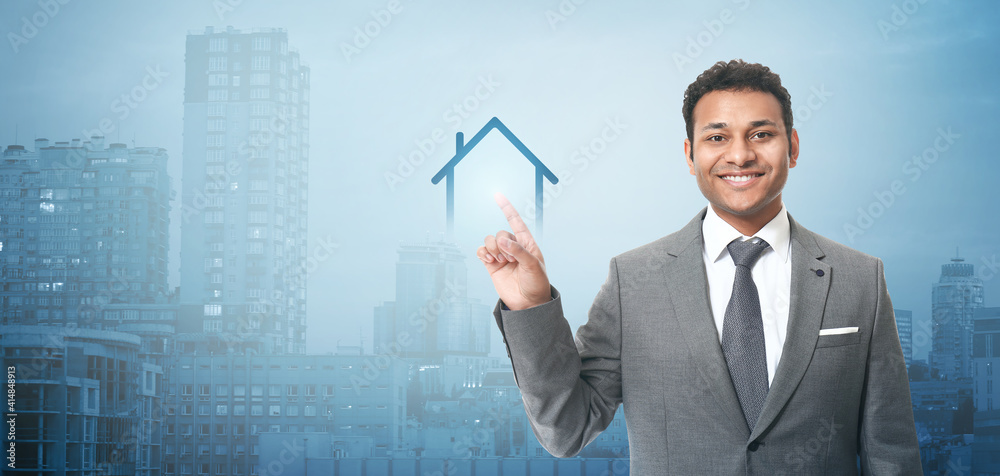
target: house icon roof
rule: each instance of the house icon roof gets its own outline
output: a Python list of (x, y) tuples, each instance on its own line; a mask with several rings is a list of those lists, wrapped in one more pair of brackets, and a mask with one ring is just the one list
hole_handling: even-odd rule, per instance
[(535, 166), (535, 234), (541, 237), (543, 210), (543, 183), (545, 178), (552, 184), (556, 184), (559, 180), (497, 117), (493, 117), (468, 143), (464, 143), (464, 135), (461, 131), (456, 133), (456, 153), (431, 179), (432, 184), (436, 184), (446, 177), (447, 201), (447, 222), (449, 239), (453, 237), (454, 225), (454, 173), (456, 165), (493, 130), (497, 130), (527, 159)]

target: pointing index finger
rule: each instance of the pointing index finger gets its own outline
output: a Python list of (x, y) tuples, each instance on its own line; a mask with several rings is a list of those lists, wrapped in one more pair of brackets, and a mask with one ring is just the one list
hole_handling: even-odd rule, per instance
[(514, 207), (502, 193), (497, 192), (494, 196), (496, 202), (503, 212), (511, 228), (520, 243), (527, 248), (528, 243), (534, 240), (528, 228)]

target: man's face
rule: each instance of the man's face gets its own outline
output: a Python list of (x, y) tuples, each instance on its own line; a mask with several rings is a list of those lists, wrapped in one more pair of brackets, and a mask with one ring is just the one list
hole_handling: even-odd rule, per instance
[(713, 91), (703, 96), (697, 103), (693, 111), (693, 138), (685, 141), (684, 148), (691, 174), (695, 176), (700, 190), (721, 217), (756, 223), (762, 221), (761, 226), (775, 216), (781, 207), (781, 192), (786, 181), (789, 167), (795, 167), (798, 153), (798, 137), (793, 128), (790, 144), (782, 117), (782, 109), (777, 99), (770, 93), (751, 91)]

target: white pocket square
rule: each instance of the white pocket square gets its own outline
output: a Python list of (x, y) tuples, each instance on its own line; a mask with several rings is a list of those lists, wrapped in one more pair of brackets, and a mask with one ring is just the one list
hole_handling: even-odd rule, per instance
[(819, 336), (831, 335), (835, 335), (855, 333), (859, 332), (859, 327), (842, 327), (838, 328), (834, 328), (822, 329), (819, 332)]

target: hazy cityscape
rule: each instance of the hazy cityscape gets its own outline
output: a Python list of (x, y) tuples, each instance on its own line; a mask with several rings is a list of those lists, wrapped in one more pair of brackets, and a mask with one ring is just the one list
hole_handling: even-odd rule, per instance
[[(43, 121), (4, 136), (0, 180), (0, 364), (7, 372), (4, 474), (137, 475), (628, 475), (628, 433), (621, 408), (610, 426), (576, 458), (555, 459), (536, 440), (493, 321), (495, 298), (470, 245), (497, 222), (479, 218), (485, 181), (470, 170), (498, 163), (463, 164), (463, 187), (446, 191), (429, 180), (465, 138), (499, 123), (482, 141), (483, 156), (503, 151), (504, 160), (517, 161), (517, 203), (540, 229), (543, 200), (549, 244), (569, 236), (557, 228), (587, 216), (567, 207), (585, 191), (572, 181), (609, 173), (603, 151), (641, 126), (604, 112), (588, 131), (580, 155), (557, 154), (589, 162), (576, 170), (554, 159), (535, 123), (505, 126), (485, 104), (512, 80), (476, 72), (474, 87), (442, 115), (445, 124), (413, 142), (412, 136), (428, 127), (381, 123), (382, 134), (404, 136), (407, 150), (389, 157), (344, 157), (314, 143), (335, 132), (315, 125), (316, 106), (327, 107), (340, 78), (318, 76), (328, 57), (309, 57), (292, 28), (211, 26), (187, 31), (173, 54), (183, 57), (183, 71), (150, 64), (110, 106), (113, 115), (69, 126), (79, 135), (54, 136)], [(995, 218), (981, 218), (954, 255), (919, 251), (920, 276), (935, 275), (933, 282), (918, 281), (905, 249), (885, 257), (888, 270), (899, 262), (900, 280), (890, 281), (901, 345), (906, 359), (925, 475), (1000, 474), (1000, 388), (994, 385), (993, 369), (1000, 364), (1000, 307), (996, 307), (996, 257)], [(878, 255), (885, 226), (904, 236), (893, 216), (912, 212), (898, 186), (880, 182), (864, 199), (879, 207), (852, 205), (820, 229), (837, 240)], [(157, 144), (121, 129), (165, 81), (182, 81), (183, 97), (160, 94), (156, 101), (172, 100), (181, 144)], [(391, 2), (377, 5), (331, 49), (338, 60), (363, 62), (383, 28), (406, 21), (416, 4)], [(336, 210), (366, 201), (365, 186), (388, 195), (405, 221), (420, 218), (427, 226), (407, 235), (379, 232), (375, 223), (397, 217), (373, 212), (368, 222), (343, 223)], [(40, 2), (25, 17), (35, 34), (12, 16), (9, 40), (14, 55), (33, 47), (76, 3)], [(525, 144), (560, 177), (562, 188), (523, 179), (537, 174), (523, 157)], [(351, 189), (335, 185), (355, 169), (330, 174), (329, 162), (378, 161)], [(551, 256), (559, 273), (583, 274), (592, 267), (562, 257), (590, 253), (571, 244)], [(555, 2), (540, 18), (555, 33), (576, 13)], [(258, 7), (216, 1), (212, 15), (225, 21)], [(585, 316), (588, 286), (574, 282), (573, 327)], [(806, 102), (814, 88), (802, 95), (796, 121), (808, 132), (815, 102)], [(879, 42), (896, 32), (884, 27), (873, 28)], [(634, 236), (671, 230), (663, 222)], [(948, 145), (933, 156), (959, 153)], [(391, 275), (367, 270), (368, 266), (391, 269)], [(945, 127), (941, 140), (960, 136)], [(45, 24), (35, 20), (34, 9), (44, 13)], [(810, 203), (792, 211), (823, 209)], [(430, 205), (416, 188), (434, 195)], [(664, 56), (672, 70), (678, 56)], [(741, 1), (728, 5), (742, 15)], [(59, 109), (45, 112), (55, 122)]]

